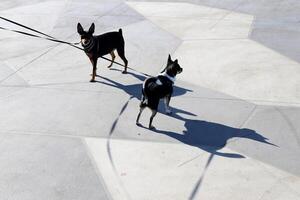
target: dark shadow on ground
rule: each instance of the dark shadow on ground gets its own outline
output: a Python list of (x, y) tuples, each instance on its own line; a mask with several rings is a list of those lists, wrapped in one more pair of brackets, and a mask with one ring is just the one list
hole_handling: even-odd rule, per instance
[[(244, 138), (252, 140), (270, 145), (275, 145), (267, 141), (268, 139), (264, 137), (260, 134), (253, 130), (249, 129), (244, 129), (236, 128), (217, 123), (200, 120), (189, 119), (181, 116), (183, 115), (192, 116), (197, 116), (191, 112), (179, 109), (180, 108), (172, 108), (173, 113), (172, 113), (171, 117), (184, 121), (185, 130), (181, 132), (171, 132), (167, 130), (163, 130), (155, 129), (154, 131), (158, 133), (167, 135), (185, 144), (198, 147), (212, 154), (226, 157), (237, 158), (241, 158), (244, 156), (237, 154), (219, 152), (222, 148), (226, 146), (227, 142), (231, 139), (236, 138)], [(97, 75), (104, 81), (96, 81), (102, 84), (117, 88), (124, 91), (130, 96), (134, 98), (140, 99), (141, 95), (142, 82), (137, 84), (125, 85), (111, 79)], [(175, 86), (174, 87), (174, 96), (179, 96), (192, 91), (187, 89)], [(146, 76), (137, 74), (136, 73), (128, 72), (128, 75), (134, 76), (137, 80), (143, 81), (147, 78)], [(159, 110), (163, 110), (162, 107), (163, 103), (160, 103)], [(120, 71), (121, 70), (115, 69), (110, 70)], [(163, 114), (165, 112), (160, 112)], [(155, 118), (154, 123), (155, 125)]]
[(183, 114), (192, 116), (196, 116), (189, 112), (180, 109), (172, 108), (173, 114), (172, 112), (171, 117), (184, 121), (185, 130), (181, 132), (172, 132), (167, 130), (163, 130), (155, 129), (154, 131), (158, 133), (167, 135), (179, 141), (188, 145), (194, 146), (206, 151), (220, 156), (236, 158), (243, 157), (242, 155), (236, 154), (227, 153), (219, 152), (223, 147), (225, 147), (228, 141), (235, 138), (238, 139), (242, 138), (247, 139), (253, 140), (258, 142), (270, 145), (277, 146), (267, 141), (269, 140), (265, 137), (253, 130), (244, 128), (236, 128), (217, 123), (200, 120), (190, 119), (180, 116)]
[(268, 145), (277, 146), (269, 142), (267, 138), (253, 130), (244, 128), (236, 128), (217, 123), (205, 121), (203, 120), (189, 119), (181, 116), (182, 114), (196, 116), (186, 111), (175, 108), (172, 109), (173, 112), (171, 116), (179, 120), (184, 121), (185, 130), (181, 132), (171, 132), (173, 131), (155, 129), (153, 130), (157, 133), (163, 134), (173, 138), (183, 143), (188, 145), (197, 147), (205, 151), (211, 153), (207, 161), (204, 169), (201, 175), (196, 183), (193, 188), (189, 197), (189, 200), (194, 200), (201, 187), (207, 171), (212, 161), (214, 156), (220, 156), (230, 158), (244, 158), (242, 154), (232, 153), (220, 152), (227, 144), (230, 140), (235, 138), (238, 139), (247, 139), (251, 140)]
[[(277, 146), (267, 141), (269, 140), (255, 131), (250, 129), (236, 128), (217, 123), (194, 119), (187, 118), (197, 116), (191, 112), (179, 109), (180, 108), (173, 108), (171, 117), (173, 117), (184, 122), (185, 130), (176, 132), (165, 130), (154, 129), (154, 132), (166, 135), (175, 139), (185, 144), (199, 148), (211, 154), (210, 155), (206, 163), (204, 170), (193, 188), (189, 197), (189, 200), (195, 199), (196, 195), (199, 191), (208, 169), (212, 161), (214, 156), (220, 156), (230, 158), (244, 158), (243, 154), (220, 152), (220, 150), (224, 148), (229, 141), (234, 138), (239, 139), (243, 138), (270, 145)], [(125, 85), (105, 77), (99, 76), (103, 81), (96, 81), (98, 82), (122, 90), (132, 97), (127, 101), (120, 114), (124, 111), (130, 99), (135, 98), (139, 99), (141, 95), (142, 82), (147, 78), (146, 76), (135, 74), (137, 73), (128, 72), (128, 74), (133, 76), (141, 82), (140, 84)], [(174, 87), (174, 96), (179, 96), (192, 91), (187, 89), (175, 86)], [(112, 127), (111, 135), (118, 120), (118, 118)], [(160, 104), (159, 110), (162, 110), (162, 104)], [(182, 115), (189, 116), (184, 118)]]
[[(116, 88), (122, 90), (128, 94), (128, 95), (138, 99), (140, 100), (142, 93), (142, 86), (143, 82), (147, 77), (148, 76), (140, 75), (135, 73), (129, 72), (128, 71), (126, 75), (130, 75), (134, 77), (140, 81), (140, 83), (136, 84), (132, 84), (128, 85), (122, 84), (118, 82), (102, 76), (98, 75), (96, 76), (98, 77), (104, 80), (105, 81), (102, 81), (96, 80), (96, 82)], [(174, 85), (174, 91), (172, 96), (180, 96), (185, 94), (188, 92), (192, 92), (192, 90), (187, 89), (180, 87)], [(110, 69), (116, 71), (120, 71), (122, 70), (116, 69)]]

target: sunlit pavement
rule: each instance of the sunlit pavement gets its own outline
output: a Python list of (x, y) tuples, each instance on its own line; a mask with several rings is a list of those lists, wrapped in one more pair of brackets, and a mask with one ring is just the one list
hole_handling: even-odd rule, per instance
[[(79, 21), (86, 30), (94, 21), (97, 34), (122, 28), (125, 41), (125, 53), (131, 68), (128, 74), (123, 75), (121, 66), (113, 65), (112, 69), (107, 69), (108, 61), (99, 60), (97, 82), (90, 84), (91, 65), (86, 55), (81, 51), (70, 46), (0, 30), (0, 189), (1, 199), (8, 200), (81, 200), (124, 199), (147, 200), (196, 200), (201, 199), (210, 200), (221, 199), (274, 200), (300, 199), (300, 52), (299, 48), (300, 36), (299, 20), (300, 1), (259, 1), (235, 0), (227, 1), (205, 0), (151, 2), (141, 1), (95, 0), (80, 1), (76, 0), (54, 1), (32, 0), (28, 1), (2, 0), (0, 6), (0, 16), (14, 20), (65, 41), (79, 42), (76, 26)], [(171, 103), (172, 115), (166, 115), (162, 105), (154, 120), (155, 130), (151, 131), (146, 128), (150, 115), (149, 110), (142, 115), (141, 122), (144, 128), (135, 125), (144, 74), (157, 75), (166, 64), (168, 54), (177, 59), (184, 70), (177, 78)], [(2, 20), (0, 26), (24, 31), (28, 31)], [(123, 62), (117, 57), (116, 61)]]

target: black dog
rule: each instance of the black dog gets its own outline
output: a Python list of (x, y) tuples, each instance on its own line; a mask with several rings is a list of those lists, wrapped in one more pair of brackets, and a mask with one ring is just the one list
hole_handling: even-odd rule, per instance
[(153, 119), (157, 112), (159, 102), (161, 98), (165, 98), (165, 106), (166, 112), (167, 114), (171, 114), (171, 110), (170, 109), (169, 104), (173, 91), (173, 86), (175, 79), (176, 75), (182, 72), (183, 69), (182, 69), (178, 63), (178, 60), (172, 61), (171, 57), (169, 54), (167, 65), (160, 75), (146, 79), (143, 84), (142, 92), (142, 96), (140, 106), (140, 110), (137, 117), (136, 122), (137, 125), (141, 125), (139, 123), (139, 119), (142, 112), (147, 106), (151, 109), (152, 113), (149, 124), (149, 129), (153, 129), (152, 123)]
[(124, 51), (124, 46), (125, 44), (124, 39), (122, 35), (122, 28), (121, 30), (120, 28), (118, 32), (109, 32), (101, 35), (95, 36), (93, 36), (93, 35), (95, 28), (95, 26), (93, 22), (88, 31), (84, 31), (84, 30), (79, 22), (76, 29), (81, 37), (81, 43), (87, 56), (88, 56), (93, 66), (93, 70), (91, 82), (95, 81), (96, 72), (97, 68), (97, 59), (101, 56), (108, 54), (111, 54), (112, 60), (111, 64), (107, 67), (109, 68), (111, 67), (115, 58), (114, 50), (117, 50), (118, 54), (121, 58), (125, 64), (125, 68), (123, 72), (121, 73), (125, 73), (127, 72), (127, 68), (128, 62), (125, 56)]

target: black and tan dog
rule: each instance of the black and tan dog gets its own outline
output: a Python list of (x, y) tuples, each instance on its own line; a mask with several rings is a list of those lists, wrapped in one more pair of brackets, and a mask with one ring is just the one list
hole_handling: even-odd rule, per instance
[(182, 69), (178, 63), (178, 60), (172, 61), (171, 57), (169, 54), (167, 65), (163, 71), (156, 77), (147, 78), (143, 83), (141, 103), (140, 104), (140, 110), (137, 117), (136, 122), (137, 125), (141, 125), (139, 123), (139, 119), (143, 110), (147, 107), (151, 108), (152, 113), (149, 124), (149, 129), (153, 129), (152, 122), (157, 112), (158, 107), (160, 99), (164, 98), (165, 102), (165, 109), (167, 114), (171, 114), (171, 110), (170, 109), (169, 104), (173, 91), (173, 86), (175, 79), (176, 75), (182, 72), (183, 69)]
[(88, 56), (93, 66), (93, 69), (91, 82), (95, 82), (95, 79), (97, 67), (97, 59), (101, 56), (108, 54), (110, 54), (112, 58), (112, 62), (111, 63), (108, 67), (109, 68), (111, 67), (115, 58), (114, 50), (117, 50), (117, 52), (120, 57), (123, 61), (125, 65), (125, 70), (121, 73), (125, 73), (127, 72), (127, 68), (128, 62), (125, 56), (124, 49), (125, 42), (122, 33), (122, 28), (121, 30), (120, 28), (118, 32), (110, 32), (102, 34), (103, 35), (93, 36), (93, 35), (95, 28), (95, 26), (93, 22), (88, 31), (84, 31), (84, 30), (80, 23), (78, 23), (77, 28), (78, 33), (81, 37), (81, 43), (87, 56)]

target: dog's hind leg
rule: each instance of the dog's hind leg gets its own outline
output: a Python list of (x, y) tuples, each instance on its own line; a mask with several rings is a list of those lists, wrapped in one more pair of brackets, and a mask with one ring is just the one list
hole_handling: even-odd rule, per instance
[(150, 116), (149, 129), (154, 129), (156, 128), (152, 125), (153, 119), (157, 113), (157, 110), (151, 109), (152, 113), (151, 118)]
[(112, 61), (110, 65), (106, 67), (109, 68), (112, 66), (116, 56), (115, 57), (114, 50), (110, 52), (111, 58), (112, 56)]
[(124, 47), (124, 46), (117, 48), (117, 50), (118, 54), (123, 61), (125, 65), (124, 67), (125, 67), (124, 71), (121, 73), (126, 74), (127, 73), (127, 69), (128, 61), (125, 56)]
[(143, 105), (141, 101), (140, 110), (137, 117), (136, 121), (136, 125), (140, 126), (138, 125), (140, 125), (139, 120), (141, 115), (143, 111), (146, 107), (144, 104)]

